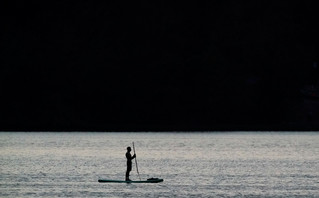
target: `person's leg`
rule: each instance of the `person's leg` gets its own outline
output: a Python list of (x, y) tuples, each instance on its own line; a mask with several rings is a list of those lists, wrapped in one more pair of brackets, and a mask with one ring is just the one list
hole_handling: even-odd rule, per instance
[(125, 181), (128, 181), (129, 179), (129, 171), (127, 169), (126, 174)]
[(127, 167), (126, 176), (126, 181), (130, 181), (129, 176), (130, 172), (132, 168), (129, 164)]

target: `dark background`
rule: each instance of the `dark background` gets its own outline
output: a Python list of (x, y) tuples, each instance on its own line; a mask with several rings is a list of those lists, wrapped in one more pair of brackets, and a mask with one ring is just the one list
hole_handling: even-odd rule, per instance
[(304, 120), (307, 113), (303, 110), (305, 103), (300, 91), (305, 85), (315, 84), (318, 78), (318, 71), (313, 66), (313, 62), (318, 61), (318, 10), (313, 1), (276, 1), (265, 2), (249, 0), (242, 2), (225, 0), (221, 1), (171, 3), (101, 2), (71, 3), (63, 2), (7, 1), (4, 6), (1, 42), (2, 47), (0, 77), (0, 131), (140, 131), (225, 130), (307, 130), (319, 129), (313, 120), (312, 127)]

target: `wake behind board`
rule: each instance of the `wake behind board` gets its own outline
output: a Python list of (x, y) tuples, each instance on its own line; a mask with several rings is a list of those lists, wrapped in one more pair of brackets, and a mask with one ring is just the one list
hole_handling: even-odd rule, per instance
[(157, 183), (165, 181), (163, 179), (155, 178), (150, 178), (150, 179), (139, 181), (138, 180), (134, 181), (117, 180), (101, 179), (98, 180), (99, 183)]

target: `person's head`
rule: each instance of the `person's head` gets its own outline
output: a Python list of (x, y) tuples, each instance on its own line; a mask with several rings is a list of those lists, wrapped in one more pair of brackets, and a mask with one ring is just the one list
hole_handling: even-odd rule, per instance
[(130, 152), (131, 151), (131, 147), (127, 147), (127, 151)]

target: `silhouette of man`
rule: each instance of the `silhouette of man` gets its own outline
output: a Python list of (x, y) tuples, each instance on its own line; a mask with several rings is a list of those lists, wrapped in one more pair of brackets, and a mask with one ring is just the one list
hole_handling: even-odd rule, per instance
[(130, 152), (131, 152), (131, 147), (127, 147), (126, 157), (127, 159), (127, 166), (126, 177), (126, 181), (131, 181), (129, 178), (130, 171), (132, 170), (132, 158), (133, 160), (136, 156), (136, 154), (135, 154), (132, 156)]

